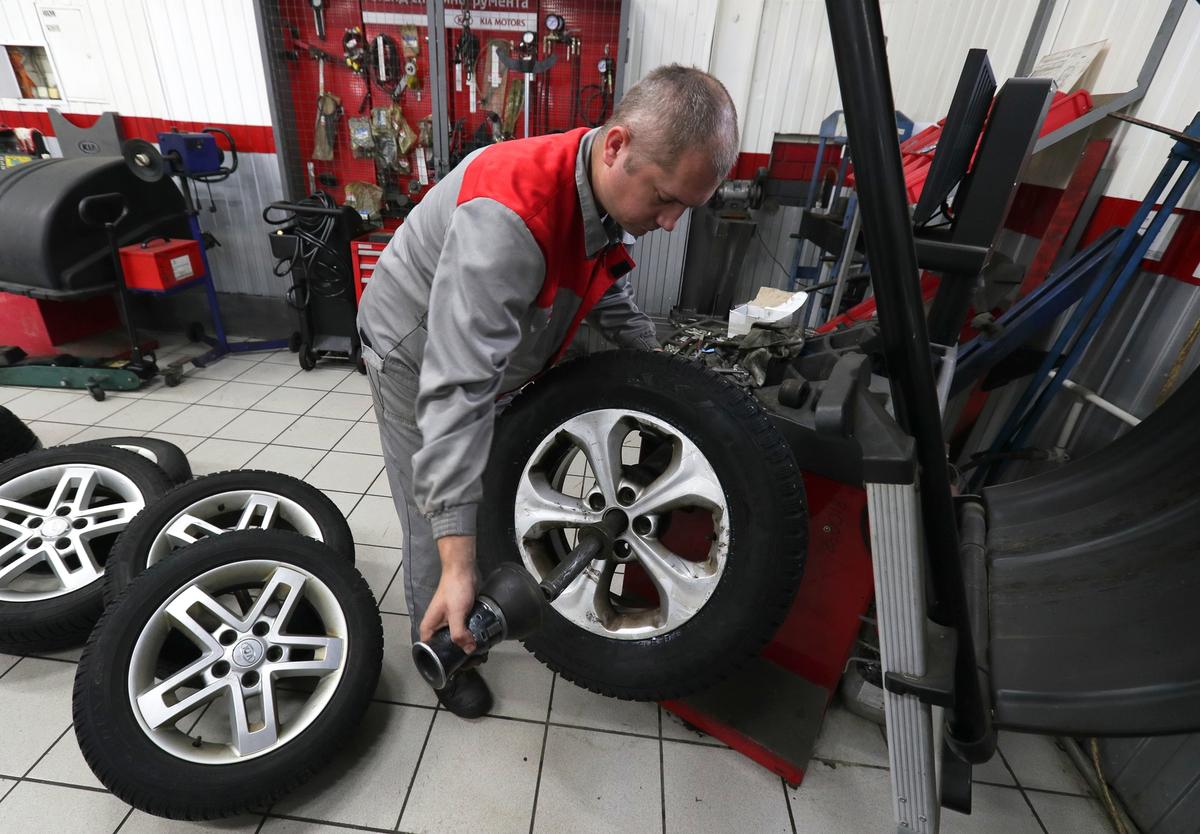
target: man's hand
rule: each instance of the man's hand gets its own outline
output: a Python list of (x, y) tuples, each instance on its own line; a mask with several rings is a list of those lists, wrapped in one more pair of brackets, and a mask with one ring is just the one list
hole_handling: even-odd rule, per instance
[(446, 536), (437, 540), (442, 569), (439, 584), (420, 625), (420, 636), (422, 641), (428, 641), (435, 631), (448, 624), (453, 642), (469, 654), (477, 649), (473, 637), (466, 627), (466, 618), (474, 604), (476, 595), (475, 536)]

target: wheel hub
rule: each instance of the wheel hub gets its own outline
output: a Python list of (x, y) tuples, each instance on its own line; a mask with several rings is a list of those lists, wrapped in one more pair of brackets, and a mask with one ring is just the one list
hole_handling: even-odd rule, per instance
[(46, 521), (42, 526), (43, 536), (49, 538), (57, 538), (66, 534), (71, 528), (71, 523), (68, 518), (60, 517), (55, 517)]
[(235, 645), (231, 653), (231, 660), (238, 667), (244, 669), (254, 669), (262, 663), (266, 655), (266, 648), (260, 640), (254, 637), (249, 637), (242, 640)]

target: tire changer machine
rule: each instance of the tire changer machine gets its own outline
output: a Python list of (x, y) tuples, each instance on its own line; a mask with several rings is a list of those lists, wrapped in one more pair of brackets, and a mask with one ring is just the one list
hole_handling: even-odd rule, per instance
[[(1165, 735), (1200, 731), (1200, 647), (1183, 639), (1199, 585), (1200, 448), (1190, 415), (1200, 406), (1200, 375), (1193, 375), (1155, 414), (1107, 448), (1065, 466), (969, 495), (953, 495), (941, 417), (956, 376), (959, 334), (1051, 102), (1054, 86), (1047, 79), (1009, 79), (994, 98), (967, 89), (975, 119), (990, 112), (968, 173), (976, 135), (964, 131), (964, 146), (946, 154), (962, 167), (951, 223), (915, 237), (897, 140), (882, 21), (877, 0), (827, 0), (830, 30), (857, 184), (866, 261), (870, 265), (875, 321), (858, 308), (834, 321), (757, 394), (792, 447), (807, 488), (810, 533), (805, 574), (790, 614), (763, 653), (722, 685), (663, 706), (797, 785), (801, 782), (827, 707), (852, 656), (863, 618), (874, 596), (880, 656), (872, 659), (886, 720), (895, 832), (938, 832), (941, 807), (971, 813), (971, 769), (994, 756), (998, 729), (1075, 737)], [(1144, 237), (1135, 224), (1105, 236), (1101, 253), (1081, 251), (1070, 266), (1098, 276), (1138, 263), (1200, 161), (1200, 142), (1177, 142), (1167, 167), (1184, 174)], [(918, 267), (942, 277), (927, 317)]]

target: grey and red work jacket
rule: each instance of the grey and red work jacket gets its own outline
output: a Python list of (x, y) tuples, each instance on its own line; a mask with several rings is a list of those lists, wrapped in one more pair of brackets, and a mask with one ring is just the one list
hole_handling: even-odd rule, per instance
[(653, 323), (636, 307), (626, 274), (634, 266), (622, 242), (623, 230), (599, 211), (590, 183), (590, 151), (598, 130), (580, 130), (502, 143), (474, 152), (426, 194), (388, 244), (362, 297), (357, 320), (367, 361), (411, 390), (423, 446), (413, 458), (413, 503), (431, 522), (435, 537), (474, 534), (477, 507), (482, 497), (481, 479), (490, 450), (496, 397), (521, 386), (560, 358), (585, 318), (620, 347), (657, 348)]

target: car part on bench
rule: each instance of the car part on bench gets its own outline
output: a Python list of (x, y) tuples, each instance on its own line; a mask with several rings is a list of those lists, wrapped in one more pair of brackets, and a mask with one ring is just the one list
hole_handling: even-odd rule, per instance
[(172, 484), (179, 485), (192, 479), (192, 472), (186, 455), (179, 447), (169, 442), (154, 438), (131, 436), (120, 436), (83, 441), (84, 444), (93, 445), (97, 444), (120, 448), (137, 453), (159, 467), (167, 476)]
[(40, 441), (31, 429), (16, 415), (7, 408), (0, 406), (0, 462), (40, 447)]
[[(180, 819), (207, 819), (269, 805), (308, 778), (351, 737), (375, 690), (382, 664), (383, 637), (380, 614), (367, 583), (352, 565), (325, 545), (294, 533), (256, 530), (232, 532), (190, 545), (184, 557), (160, 561), (132, 581), (105, 613), (84, 649), (74, 683), (73, 724), (84, 759), (103, 784), (121, 799), (148, 813)], [(179, 657), (165, 648), (175, 634), (185, 637), (192, 653)]]
[(103, 609), (102, 579), (113, 542), (142, 509), (164, 495), (171, 486), (161, 470), (138, 455), (121, 449), (90, 445), (61, 447), (31, 452), (0, 464), (0, 651), (19, 653), (53, 650), (82, 643)]
[(682, 696), (715, 683), (762, 648), (785, 616), (800, 580), (806, 551), (807, 513), (802, 482), (789, 446), (751, 395), (703, 367), (659, 353), (623, 351), (595, 355), (554, 368), (526, 389), (498, 421), (479, 513), (480, 561), (520, 560), (540, 582), (572, 548), (576, 531), (614, 510), (625, 514), (628, 524), (609, 559), (593, 563), (552, 605), (541, 632), (525, 642), (537, 656), (566, 677), (597, 692), (623, 698), (648, 700)]
[(106, 602), (113, 600), (135, 576), (176, 549), (206, 537), (243, 529), (278, 529), (296, 532), (322, 542), (352, 563), (354, 555), (353, 538), (344, 516), (323, 492), (300, 480), (280, 473), (252, 470), (237, 470), (196, 478), (174, 489), (139, 517), (117, 541), (111, 556), (104, 588)]

